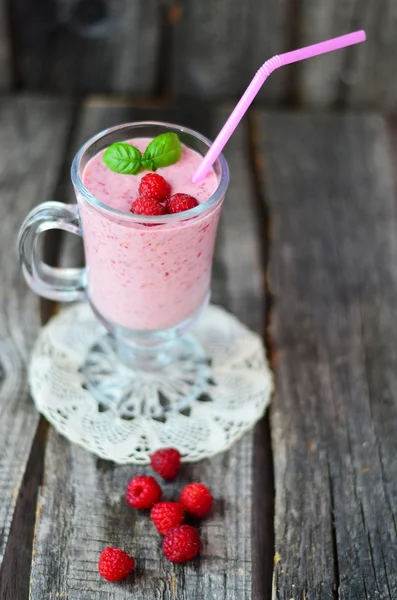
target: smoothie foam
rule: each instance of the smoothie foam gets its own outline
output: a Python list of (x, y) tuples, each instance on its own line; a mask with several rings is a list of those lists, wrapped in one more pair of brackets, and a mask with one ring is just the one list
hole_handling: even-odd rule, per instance
[[(113, 172), (102, 161), (102, 150), (87, 163), (82, 176), (85, 187), (101, 202), (126, 213), (126, 219), (108, 215), (81, 199), (79, 203), (83, 230), (87, 267), (87, 280), (90, 299), (99, 313), (111, 323), (135, 330), (152, 330), (169, 328), (186, 321), (198, 311), (205, 301), (209, 292), (212, 258), (221, 204), (210, 211), (189, 219), (189, 214), (179, 213), (180, 219), (167, 222), (166, 216), (160, 225), (148, 226), (127, 217), (132, 203), (139, 195), (138, 190), (140, 181), (147, 171), (137, 175), (123, 175)], [(203, 158), (194, 151), (184, 146), (182, 157), (176, 164), (155, 171), (166, 179), (171, 186), (171, 193), (187, 193), (195, 197), (199, 203), (204, 203), (214, 192), (219, 184), (213, 169), (200, 184), (192, 184), (190, 179)], [(147, 137), (129, 141), (143, 152), (150, 141)]]

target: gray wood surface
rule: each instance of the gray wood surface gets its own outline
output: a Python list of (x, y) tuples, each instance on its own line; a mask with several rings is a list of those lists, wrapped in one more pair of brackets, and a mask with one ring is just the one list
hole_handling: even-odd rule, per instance
[(360, 52), (356, 49), (351, 48), (351, 55), (346, 76), (353, 84), (347, 90), (347, 102), (349, 106), (359, 107), (368, 106), (389, 111), (395, 111), (397, 106), (397, 82), (395, 77), (397, 62), (397, 37), (395, 33), (397, 25), (397, 4), (392, 0), (371, 0), (367, 2), (360, 2), (356, 10), (356, 21), (367, 33), (368, 40)]
[[(259, 101), (278, 105), (286, 100), (312, 107), (366, 106), (393, 111), (397, 105), (397, 82), (394, 76), (397, 59), (397, 37), (395, 33), (397, 13), (395, 0), (360, 0), (356, 2), (341, 0), (303, 0), (299, 2), (256, 0), (188, 0), (181, 2), (166, 0), (15, 0), (11, 2), (0, 0), (0, 89), (9, 89), (14, 81), (23, 89), (60, 92), (79, 96), (88, 93), (115, 93), (154, 96), (173, 95), (201, 100), (227, 99), (241, 94), (260, 65), (271, 56), (361, 28), (367, 31), (367, 43), (289, 66), (273, 73), (258, 95)], [(10, 30), (9, 20), (12, 24), (12, 43)]]
[(13, 78), (11, 56), (11, 42), (9, 28), (8, 13), (6, 4), (6, 0), (0, 0), (0, 91), (8, 91), (11, 87)]
[(21, 85), (31, 90), (67, 92), (77, 95), (87, 92), (130, 92), (151, 94), (154, 90), (156, 74), (159, 28), (158, 0), (58, 0), (43, 2), (39, 0), (16, 0), (10, 4), (15, 30), (17, 50), (17, 66)]
[[(235, 96), (242, 93), (256, 71), (264, 61), (284, 49), (288, 35), (286, 20), (286, 0), (275, 3), (268, 0), (258, 3), (251, 0), (245, 2), (218, 0), (215, 5), (208, 0), (173, 3), (166, 0), (58, 0), (43, 2), (39, 0), (15, 0), (10, 6), (15, 32), (16, 63), (19, 82), (23, 88), (41, 91), (59, 91), (78, 95), (87, 92), (118, 92), (150, 95), (172, 91), (180, 96), (208, 99)], [(285, 74), (281, 71), (272, 75), (260, 95), (262, 99), (277, 103), (282, 95)]]
[[(340, 99), (343, 78), (346, 78), (345, 67), (348, 56), (349, 50), (344, 49), (308, 60), (288, 67), (296, 71), (296, 80), (298, 84), (298, 96), (301, 103), (305, 106), (331, 107)], [(331, 2), (327, 0), (302, 0), (300, 8), (299, 19), (295, 26), (297, 30), (298, 47), (300, 47), (319, 42), (326, 39), (342, 35), (358, 28), (354, 20), (357, 3), (336, 0)], [(358, 52), (363, 52), (363, 45), (361, 44)], [(365, 43), (370, 45), (374, 42), (370, 40)]]
[(397, 61), (397, 39), (395, 34), (397, 19), (397, 6), (393, 0), (374, 0), (354, 2), (319, 0), (304, 0), (301, 4), (297, 27), (300, 46), (313, 43), (358, 29), (364, 29), (368, 35), (365, 43), (306, 61), (294, 66), (297, 71), (298, 93), (299, 99), (304, 106), (315, 107), (330, 107), (334, 106), (367, 107), (388, 110), (395, 110), (397, 103), (397, 84), (394, 77)]
[[(22, 482), (39, 421), (38, 415), (28, 394), (26, 372), (29, 355), (39, 324), (39, 299), (29, 291), (21, 275), (16, 253), (17, 232), (24, 218), (32, 207), (50, 197), (57, 179), (62, 157), (69, 116), (69, 105), (65, 103), (26, 98), (4, 97), (0, 101), (0, 154), (1, 158), (0, 181), (0, 263), (1, 283), (0, 306), (0, 540), (0, 566), (5, 553), (8, 539), (10, 547), (7, 560), (23, 571), (21, 562), (27, 555), (30, 563), (32, 536), (28, 536), (24, 528), (24, 520), (30, 517), (15, 510), (16, 506), (38, 491), (34, 489), (35, 475), (35, 466), (31, 464), (31, 481)], [(0, 598), (17, 598), (18, 581), (9, 579), (16, 577), (3, 565), (0, 571)], [(13, 523), (13, 516), (19, 514), (20, 523)], [(9, 539), (10, 527), (13, 535)], [(36, 445), (40, 445), (40, 435)]]
[[(9, 89), (15, 80), (23, 89), (62, 92), (78, 96), (88, 92), (104, 92), (141, 94), (146, 96), (174, 94), (180, 97), (209, 100), (236, 97), (243, 92), (254, 73), (265, 60), (278, 53), (361, 28), (366, 29), (368, 38), (365, 44), (306, 61), (273, 73), (257, 97), (270, 105), (291, 100), (310, 107), (364, 106), (393, 111), (397, 104), (397, 82), (394, 76), (397, 57), (397, 39), (395, 35), (397, 12), (394, 0), (374, 0), (354, 2), (341, 0), (263, 1), (211, 0), (176, 2), (169, 0), (59, 0), (42, 2), (38, 0), (0, 0), (0, 89)], [(11, 41), (10, 19), (13, 25)]]
[[(46, 593), (49, 599), (88, 600), (133, 598), (190, 600), (199, 599), (252, 599), (253, 569), (259, 573), (263, 572), (263, 564), (253, 564), (251, 523), (253, 487), (253, 434), (248, 434), (227, 453), (211, 460), (185, 467), (176, 482), (165, 485), (167, 497), (172, 498), (185, 481), (200, 480), (210, 485), (216, 499), (214, 512), (200, 525), (204, 546), (201, 558), (183, 566), (173, 565), (162, 557), (159, 536), (155, 533), (147, 516), (131, 509), (124, 502), (124, 488), (131, 477), (147, 470), (133, 466), (118, 466), (99, 460), (65, 441), (51, 429), (49, 434), (45, 457), (44, 481), (39, 496), (31, 580), (31, 600), (41, 600)], [(255, 193), (249, 170), (249, 156), (246, 152), (245, 130), (240, 128), (236, 133), (227, 151), (233, 178), (223, 214), (214, 271), (214, 299), (231, 309), (253, 328), (262, 331), (264, 320), (264, 291), (260, 252), (253, 207)], [(207, 135), (213, 135), (228, 114), (224, 110), (212, 114), (205, 108), (199, 112), (192, 110), (184, 111), (132, 109), (125, 106), (102, 107), (98, 104), (85, 107), (73, 144), (75, 150), (86, 138), (102, 128), (118, 122), (147, 118), (170, 120), (195, 127)], [(97, 562), (100, 551), (108, 544), (120, 546), (134, 554), (137, 561), (137, 573), (127, 581), (116, 585), (102, 581), (97, 572)], [(263, 491), (257, 525), (269, 529), (272, 516), (262, 506), (271, 507), (272, 488)], [(64, 252), (76, 260), (72, 237), (67, 243)], [(268, 457), (264, 452), (255, 463), (257, 469), (263, 469)], [(273, 548), (262, 549), (260, 556), (265, 555), (270, 565)], [(68, 255), (63, 261), (71, 262)]]
[[(26, 363), (39, 323), (38, 299), (23, 284), (16, 259), (10, 259), (18, 227), (30, 207), (45, 199), (73, 200), (67, 171), (74, 152), (88, 136), (106, 126), (133, 119), (164, 119), (190, 125), (213, 138), (230, 109), (202, 109), (131, 108), (124, 102), (105, 104), (90, 100), (72, 120), (71, 106), (66, 102), (12, 97), (0, 100), (0, 215), (0, 415), (0, 555), (5, 556), (0, 571), (0, 599), (26, 600), (37, 488), (40, 481), (30, 582), (31, 600), (97, 600), (130, 598), (270, 600), (267, 573), (274, 556), (273, 600), (364, 600), (394, 600), (397, 596), (397, 444), (396, 349), (397, 262), (395, 185), (383, 120), (373, 116), (322, 116), (255, 113), (237, 129), (227, 150), (232, 180), (221, 223), (214, 266), (213, 300), (229, 308), (254, 329), (263, 332), (267, 324), (269, 348), (276, 375), (276, 393), (271, 419), (275, 474), (275, 550), (272, 546), (272, 480), (266, 420), (225, 455), (183, 469), (177, 482), (165, 486), (170, 499), (186, 480), (199, 479), (209, 484), (217, 499), (214, 512), (201, 528), (205, 548), (200, 559), (182, 567), (173, 565), (161, 557), (160, 540), (147, 518), (124, 505), (124, 486), (137, 471), (137, 467), (119, 467), (97, 459), (58, 436), (51, 428), (41, 427), (26, 390)], [(97, 556), (106, 544), (118, 545), (135, 554), (138, 572), (127, 581), (113, 586), (101, 580), (96, 571)], [(63, 265), (82, 258), (71, 235), (62, 249)], [(270, 260), (268, 288), (265, 298), (263, 266)], [(271, 311), (265, 314), (267, 299), (272, 299)]]
[(391, 600), (397, 597), (397, 487), (395, 475), (397, 471), (396, 321), (395, 308), (397, 301), (397, 218), (391, 166), (383, 121), (376, 117), (330, 117), (274, 115), (258, 120), (258, 126), (264, 133), (260, 145), (264, 166), (268, 207), (272, 216), (270, 271), (270, 290), (274, 298), (270, 334), (276, 377), (276, 392), (271, 418), (276, 488), (274, 598), (347, 599), (351, 600), (374, 599)]
[[(257, 70), (265, 61), (283, 50), (285, 46), (286, 28), (285, 23), (286, 13), (284, 0), (275, 3), (268, 0), (257, 2), (251, 0), (244, 2), (225, 0), (219, 0), (215, 3), (211, 0), (203, 0), (183, 3), (175, 25), (175, 45), (173, 73), (173, 88), (178, 95), (194, 98), (218, 99), (242, 94)], [(285, 73), (280, 71), (269, 78), (259, 97), (270, 102), (277, 102), (281, 96)]]

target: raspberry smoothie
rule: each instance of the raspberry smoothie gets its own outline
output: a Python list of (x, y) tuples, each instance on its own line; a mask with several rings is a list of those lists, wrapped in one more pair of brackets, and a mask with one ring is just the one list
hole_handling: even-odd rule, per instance
[[(221, 204), (192, 218), (189, 212), (154, 218), (153, 224), (141, 222), (138, 215), (132, 216), (130, 212), (132, 203), (139, 197), (138, 188), (141, 180), (149, 171), (144, 171), (138, 175), (123, 175), (110, 170), (103, 162), (104, 149), (89, 160), (82, 175), (83, 184), (95, 198), (110, 207), (126, 213), (125, 218), (101, 211), (79, 197), (79, 203), (84, 239), (87, 268), (87, 281), (90, 300), (102, 317), (113, 324), (133, 330), (154, 330), (171, 328), (191, 318), (204, 304), (209, 294), (212, 258)], [(203, 182), (193, 185), (190, 180), (202, 159), (201, 155), (183, 145), (182, 158), (175, 164), (155, 171), (165, 178), (171, 187), (171, 193), (185, 193), (194, 196), (201, 205), (215, 192), (219, 183), (215, 173), (212, 169)], [(137, 138), (129, 142), (143, 151), (151, 140), (146, 138)]]

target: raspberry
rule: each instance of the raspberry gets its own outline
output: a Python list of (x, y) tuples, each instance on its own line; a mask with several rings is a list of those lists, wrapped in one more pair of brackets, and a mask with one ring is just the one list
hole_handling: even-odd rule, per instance
[(169, 198), (171, 190), (170, 186), (163, 177), (155, 173), (149, 173), (143, 177), (140, 183), (139, 188), (139, 194), (145, 197), (149, 197), (160, 202), (165, 202)]
[(160, 535), (165, 535), (172, 529), (180, 525), (184, 522), (184, 508), (179, 502), (159, 502), (151, 509), (151, 518)]
[(181, 456), (178, 450), (171, 448), (165, 448), (157, 451), (150, 457), (151, 465), (154, 471), (167, 480), (174, 479), (178, 473), (180, 468), (180, 462)]
[(200, 539), (197, 531), (194, 527), (187, 525), (182, 525), (171, 530), (166, 536), (163, 543), (163, 552), (167, 559), (173, 562), (180, 563), (193, 559), (200, 552)]
[(135, 569), (135, 563), (134, 559), (120, 549), (112, 547), (106, 547), (101, 554), (98, 563), (98, 571), (102, 577), (109, 581), (117, 581), (124, 578)]
[(131, 207), (131, 212), (142, 215), (153, 216), (157, 216), (166, 214), (166, 208), (156, 200), (152, 198), (146, 197), (140, 197), (134, 201)]
[(185, 486), (180, 495), (180, 503), (184, 506), (185, 510), (196, 517), (203, 517), (210, 511), (213, 502), (213, 498), (207, 486), (201, 483), (193, 483)]
[(169, 213), (177, 213), (192, 209), (198, 205), (197, 200), (193, 197), (187, 194), (177, 193), (172, 196), (167, 202), (167, 209)]
[(126, 499), (128, 504), (134, 508), (141, 509), (149, 509), (160, 500), (162, 493), (160, 486), (154, 478), (150, 476), (137, 476), (130, 481), (127, 487)]

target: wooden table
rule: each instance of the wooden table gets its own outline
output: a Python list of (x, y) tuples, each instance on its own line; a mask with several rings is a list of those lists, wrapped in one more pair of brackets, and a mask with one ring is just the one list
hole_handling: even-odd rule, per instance
[[(228, 114), (229, 107), (186, 107), (145, 106), (94, 98), (77, 105), (63, 100), (24, 96), (0, 98), (0, 257), (1, 263), (0, 332), (0, 600), (16, 600), (31, 599), (103, 600), (108, 599), (242, 600), (397, 599), (397, 220), (392, 162), (387, 126), (379, 116), (284, 114), (253, 111), (232, 137), (226, 151), (232, 178), (218, 238), (213, 281), (213, 300), (227, 307), (252, 328), (263, 333), (277, 384), (270, 415), (226, 454), (184, 469), (184, 477), (208, 482), (216, 497), (215, 510), (200, 528), (204, 545), (200, 559), (179, 567), (164, 560), (147, 517), (130, 510), (123, 500), (125, 483), (139, 470), (133, 466), (115, 466), (69, 444), (39, 417), (28, 394), (26, 372), (31, 349), (39, 327), (57, 307), (40, 300), (25, 287), (15, 255), (16, 232), (29, 209), (45, 199), (73, 201), (68, 169), (74, 152), (88, 136), (114, 123), (145, 119), (169, 120), (188, 125), (213, 138)], [(137, 574), (122, 584), (108, 584), (97, 575), (96, 564), (101, 549), (108, 544), (132, 548), (137, 559)], [(62, 265), (80, 262), (81, 250), (72, 239), (51, 236), (46, 256)]]

